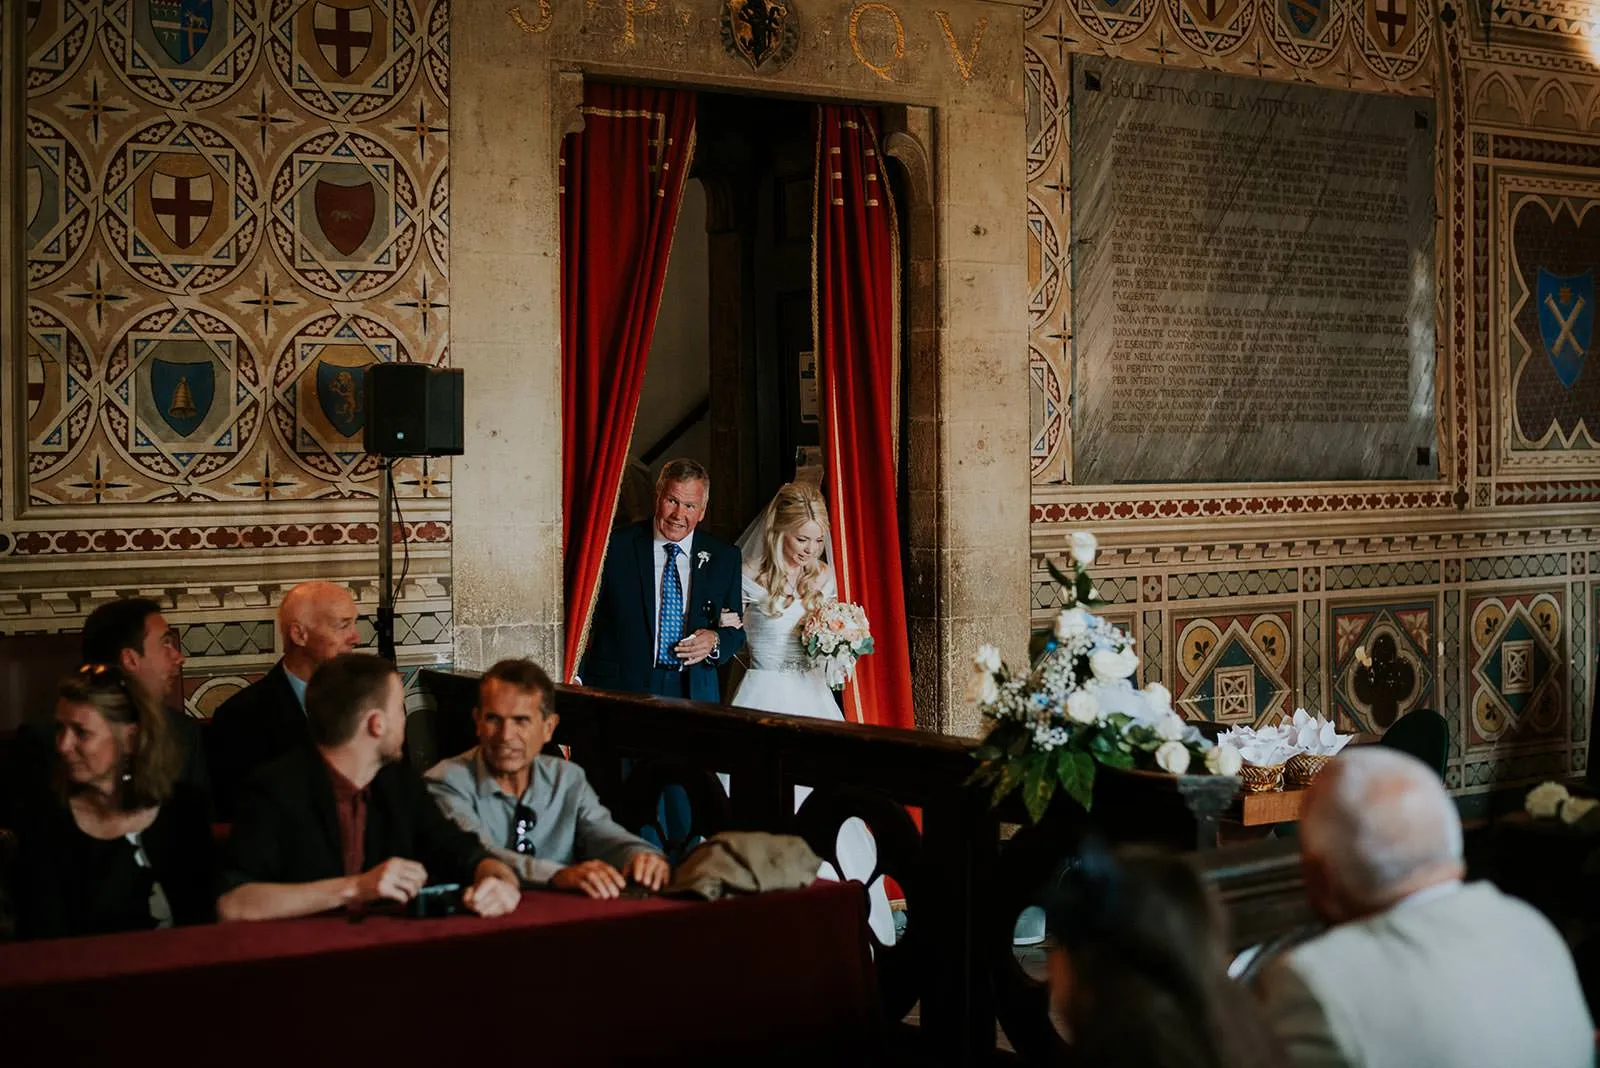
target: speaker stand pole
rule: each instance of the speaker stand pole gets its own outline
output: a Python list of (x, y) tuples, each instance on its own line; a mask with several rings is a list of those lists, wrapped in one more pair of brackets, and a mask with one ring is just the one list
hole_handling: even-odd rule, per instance
[(386, 456), (380, 458), (379, 496), (379, 597), (375, 631), (379, 654), (392, 663), (396, 662), (394, 634), (393, 545), (392, 501), (391, 490), (393, 458)]

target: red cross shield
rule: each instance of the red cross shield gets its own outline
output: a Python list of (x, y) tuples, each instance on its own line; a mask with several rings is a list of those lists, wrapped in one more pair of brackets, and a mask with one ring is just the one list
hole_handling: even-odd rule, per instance
[(373, 38), (373, 15), (370, 6), (352, 8), (335, 6), (318, 1), (313, 10), (313, 37), (323, 57), (340, 77), (349, 78), (365, 59), (371, 47)]
[(151, 178), (150, 197), (157, 223), (169, 239), (180, 248), (187, 249), (197, 241), (210, 219), (214, 207), (213, 184), (211, 174), (191, 175), (176, 174), (156, 169)]

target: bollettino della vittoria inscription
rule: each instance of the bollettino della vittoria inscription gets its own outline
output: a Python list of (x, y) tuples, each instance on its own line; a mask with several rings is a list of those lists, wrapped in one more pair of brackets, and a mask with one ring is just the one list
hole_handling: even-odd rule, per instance
[(1074, 315), (1074, 479), (1082, 484), (1435, 478), (1434, 116), (1432, 101), (1261, 82), (1230, 76), (1180, 72), (1097, 58), (1074, 60), (1072, 108)]

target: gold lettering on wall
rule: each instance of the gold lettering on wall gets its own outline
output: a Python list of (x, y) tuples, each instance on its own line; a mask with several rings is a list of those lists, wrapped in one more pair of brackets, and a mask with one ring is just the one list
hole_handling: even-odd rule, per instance
[(530, 23), (522, 14), (520, 5), (511, 7), (508, 11), (508, 15), (516, 26), (524, 33), (530, 35), (544, 33), (551, 27), (553, 16), (550, 0), (538, 0), (539, 16), (537, 23)]
[[(858, 61), (885, 80), (894, 81), (890, 68), (905, 55), (905, 31), (903, 23), (897, 13), (888, 4), (877, 2), (860, 3), (851, 11), (848, 27), (848, 34), (852, 49)], [(892, 58), (882, 63), (875, 62), (864, 53), (860, 34), (860, 24), (864, 15), (869, 12), (874, 12), (887, 16), (894, 28), (895, 38)]]
[[(635, 26), (636, 16), (656, 13), (659, 0), (619, 0), (624, 19), (621, 41), (626, 46), (633, 46), (637, 41)], [(600, 0), (587, 0), (587, 6), (592, 9), (600, 6)]]
[(959, 46), (948, 13), (943, 11), (936, 11), (935, 15), (940, 25), (959, 73), (964, 82), (969, 81), (972, 77), (982, 39), (988, 23), (987, 17), (980, 18), (974, 28), (969, 52), (964, 55)]

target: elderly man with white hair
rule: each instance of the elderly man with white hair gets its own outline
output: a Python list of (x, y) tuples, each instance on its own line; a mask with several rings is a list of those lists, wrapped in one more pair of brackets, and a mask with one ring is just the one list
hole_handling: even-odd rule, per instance
[(1301, 826), (1302, 864), (1310, 904), (1333, 928), (1271, 966), (1260, 982), (1268, 1017), (1298, 1068), (1511, 1068), (1586, 1068), (1594, 1064), (1595, 1035), (1568, 949), (1556, 930), (1537, 911), (1483, 883), (1465, 885), (1460, 817), (1436, 775), (1421, 762), (1394, 750), (1372, 747), (1347, 751), (1319, 776), (1307, 799)]
[(244, 781), (258, 768), (291, 751), (312, 746), (305, 710), (305, 695), (308, 682), (317, 668), (339, 655), (353, 651), (359, 643), (356, 602), (346, 587), (326, 581), (309, 581), (292, 587), (283, 598), (276, 617), (282, 649), (281, 660), (262, 678), (234, 694), (217, 708), (206, 731), (207, 753), (216, 808), (221, 819), (232, 820), (236, 795)]

